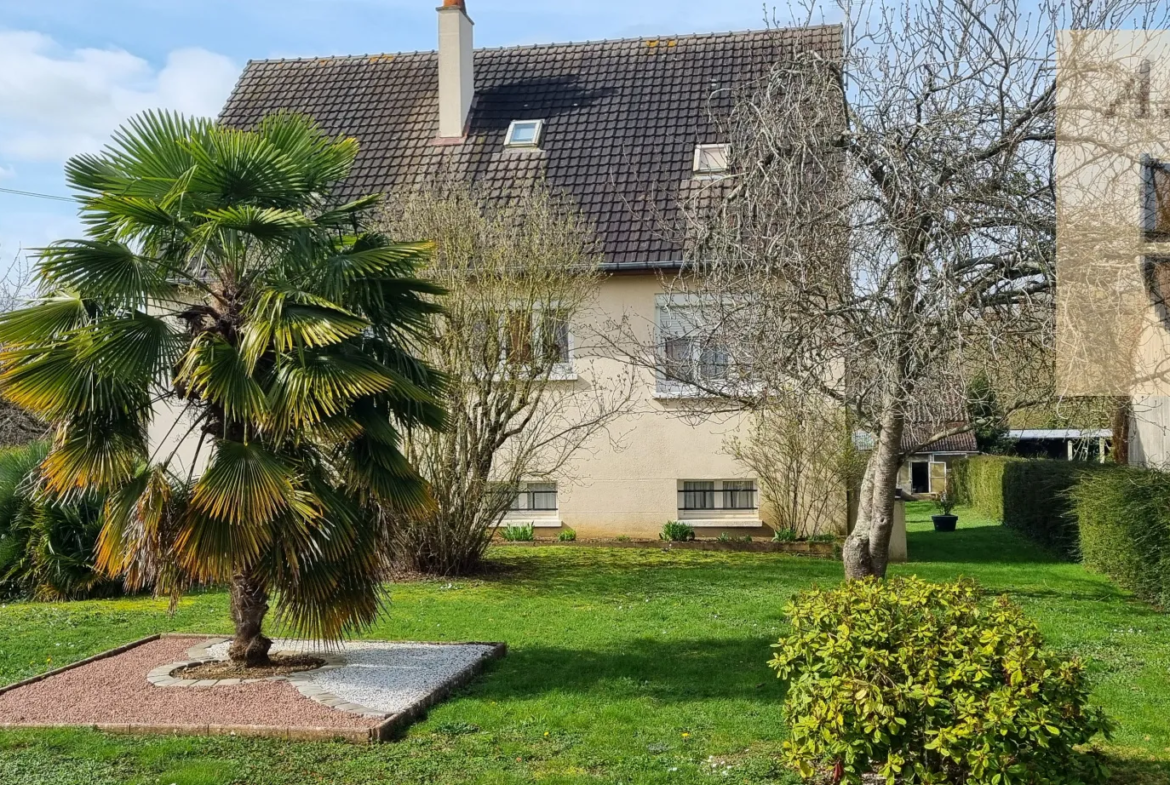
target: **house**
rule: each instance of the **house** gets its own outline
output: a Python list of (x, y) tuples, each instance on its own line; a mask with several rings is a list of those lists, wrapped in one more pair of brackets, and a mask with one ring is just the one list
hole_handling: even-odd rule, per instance
[(974, 435), (971, 431), (945, 436), (921, 446), (913, 435), (903, 436), (903, 449), (908, 451), (898, 474), (898, 488), (906, 494), (935, 496), (946, 491), (952, 461), (979, 453)]
[[(672, 331), (686, 305), (671, 301), (665, 282), (682, 271), (683, 241), (670, 227), (680, 219), (679, 203), (701, 189), (720, 190), (727, 165), (727, 137), (719, 129), (737, 94), (798, 48), (815, 48), (829, 55), (841, 52), (841, 30), (838, 26), (484, 49), (473, 48), (473, 24), (462, 0), (446, 0), (438, 13), (438, 51), (249, 62), (221, 114), (223, 122), (249, 128), (270, 112), (283, 109), (313, 116), (328, 133), (356, 137), (361, 148), (352, 176), (340, 188), (339, 198), (393, 191), (453, 172), (500, 198), (538, 177), (569, 195), (595, 227), (605, 275), (598, 294), (598, 324), (569, 324), (569, 333), (602, 329), (601, 322), (620, 319), (701, 377), (719, 373), (718, 358)], [(526, 484), (507, 516), (508, 522), (531, 522), (548, 534), (569, 525), (583, 536), (654, 536), (668, 519), (684, 519), (710, 536), (723, 531), (767, 536), (768, 511), (760, 509), (758, 481), (724, 451), (725, 439), (746, 424), (743, 414), (697, 421), (678, 415), (688, 390), (653, 368), (639, 368), (635, 405), (610, 431), (624, 435), (618, 448), (604, 438), (575, 456), (562, 480)], [(575, 357), (570, 334), (566, 359), (576, 384), (601, 384), (619, 372), (617, 359)], [(840, 515), (824, 528), (844, 530), (844, 488)]]
[[(1120, 409), (1107, 438), (1102, 430), (1089, 439), (1111, 438), (1112, 445), (1097, 444), (1098, 455), (1106, 445), (1127, 463), (1162, 468), (1170, 466), (1170, 263), (1170, 136), (1166, 131), (1170, 108), (1170, 30), (1073, 30), (1061, 32), (1057, 46), (1056, 245), (1057, 310), (1055, 359), (1060, 393), (1066, 396), (1093, 396), (1128, 403), (1128, 416)], [(1068, 452), (1071, 442), (1060, 438), (1053, 448)]]
[(910, 406), (902, 439), (903, 462), (899, 470), (898, 487), (903, 494), (915, 496), (924, 495), (935, 496), (946, 491), (952, 461), (979, 453), (974, 434), (965, 413), (966, 401), (959, 395), (943, 395), (941, 401), (919, 401)]

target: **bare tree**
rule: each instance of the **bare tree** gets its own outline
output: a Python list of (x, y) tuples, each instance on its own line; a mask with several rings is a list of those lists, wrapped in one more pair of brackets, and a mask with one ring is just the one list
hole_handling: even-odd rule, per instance
[(847, 518), (847, 490), (855, 486), (860, 468), (859, 453), (855, 446), (848, 412), (831, 404), (815, 406), (804, 396), (776, 395), (759, 408), (745, 432), (728, 437), (726, 449), (758, 478), (764, 508), (771, 512), (770, 524), (777, 530), (788, 530), (799, 536), (833, 532), (825, 525), (835, 522), (843, 525)]
[(729, 120), (732, 173), (695, 197), (689, 229), (693, 275), (677, 279), (701, 309), (707, 343), (721, 346), (729, 369), (702, 386), (710, 397), (704, 406), (731, 405), (763, 410), (777, 394), (797, 394), (818, 405), (829, 400), (844, 408), (874, 442), (860, 482), (857, 520), (843, 550), (847, 578), (885, 575), (898, 471), (904, 455), (967, 424), (913, 433), (919, 444), (904, 444), (908, 409), (955, 400), (979, 370), (993, 378), (1005, 412), (1050, 397), (1053, 321), (1055, 46), (1057, 30), (1150, 23), (1159, 5), (1141, 0), (1042, 2), (1029, 12), (1021, 0), (918, 0), (898, 6), (841, 0), (845, 37), (840, 59), (797, 49), (778, 62), (765, 80), (740, 96)]
[(446, 432), (412, 434), (404, 450), (429, 482), (434, 503), (430, 514), (399, 521), (399, 552), (403, 565), (429, 574), (459, 574), (474, 569), (523, 481), (566, 479), (569, 459), (596, 437), (606, 438), (608, 426), (632, 399), (632, 375), (598, 378), (591, 368), (597, 347), (587, 330), (601, 278), (591, 230), (568, 201), (539, 183), (505, 200), (490, 200), (474, 188), (449, 180), (439, 186), (403, 192), (393, 199), (385, 220), (395, 235), (433, 237), (436, 247), (427, 276), (447, 289), (443, 315), (429, 361), (450, 376), (444, 407), (450, 414)]

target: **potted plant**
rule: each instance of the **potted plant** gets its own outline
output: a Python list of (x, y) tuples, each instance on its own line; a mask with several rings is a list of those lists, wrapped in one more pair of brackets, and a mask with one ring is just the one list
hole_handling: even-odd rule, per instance
[(951, 532), (955, 531), (958, 516), (951, 513), (957, 501), (951, 493), (944, 491), (938, 495), (935, 505), (939, 513), (932, 516), (935, 531), (942, 532)]

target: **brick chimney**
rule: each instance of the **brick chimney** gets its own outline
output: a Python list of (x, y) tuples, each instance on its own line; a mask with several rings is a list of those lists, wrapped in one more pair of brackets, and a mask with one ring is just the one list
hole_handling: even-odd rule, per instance
[(472, 22), (467, 15), (463, 0), (445, 0), (438, 9), (439, 129), (438, 136), (442, 139), (463, 138), (474, 92)]

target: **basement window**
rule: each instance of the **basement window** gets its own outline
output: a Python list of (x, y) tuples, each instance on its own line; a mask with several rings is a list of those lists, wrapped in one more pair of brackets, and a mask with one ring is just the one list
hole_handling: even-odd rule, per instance
[(513, 148), (538, 148), (540, 143), (543, 129), (544, 120), (514, 120), (509, 126), (505, 140), (505, 146)]
[(693, 170), (696, 175), (708, 175), (725, 173), (728, 169), (730, 148), (730, 144), (701, 144), (696, 146), (693, 162)]

